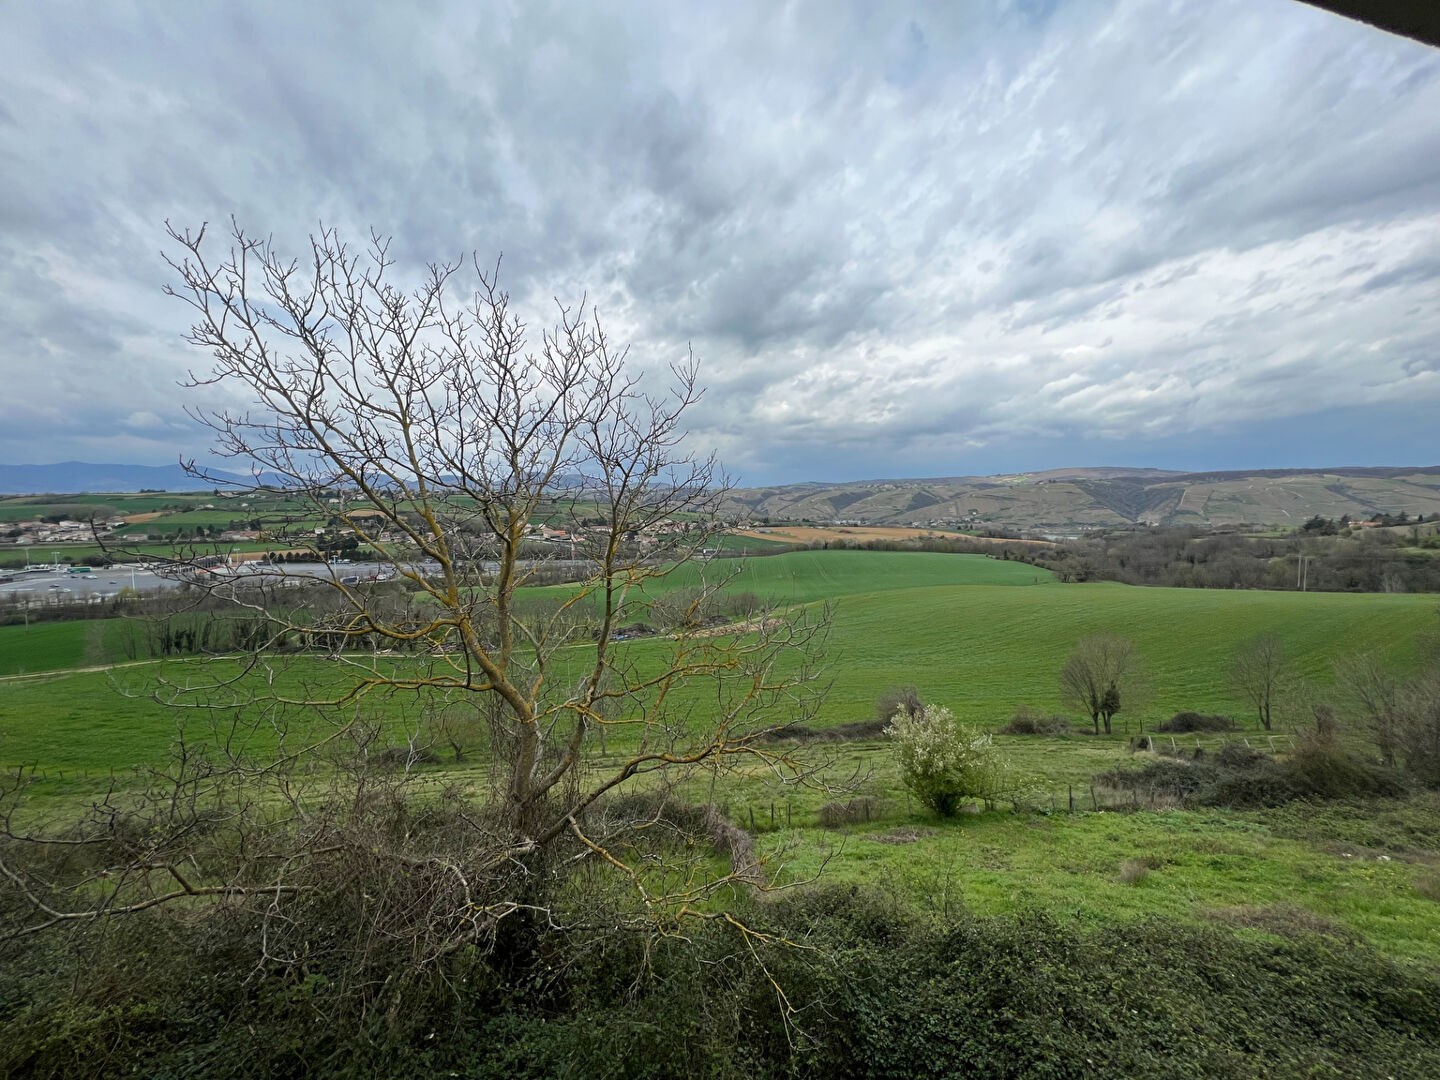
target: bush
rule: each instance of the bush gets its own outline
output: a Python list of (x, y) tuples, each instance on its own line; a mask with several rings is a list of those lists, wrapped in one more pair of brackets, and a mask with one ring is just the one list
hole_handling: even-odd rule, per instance
[(876, 699), (876, 718), (882, 724), (887, 724), (898, 712), (905, 711), (912, 718), (918, 717), (925, 707), (917, 688), (913, 686), (898, 686), (885, 691)]
[(1149, 762), (1140, 769), (1116, 768), (1096, 775), (1094, 779), (1097, 784), (1120, 791), (1152, 791), (1183, 798), (1196, 796), (1214, 784), (1217, 778), (1217, 768), (1208, 762), (1162, 757)]
[(1350, 753), (1328, 740), (1310, 740), (1301, 744), (1284, 763), (1295, 779), (1296, 787), (1305, 793), (1305, 797), (1328, 799), (1395, 797), (1407, 794), (1410, 788), (1401, 773)]
[(958, 722), (948, 708), (927, 705), (917, 717), (902, 709), (895, 714), (886, 732), (895, 739), (897, 758), (904, 784), (924, 805), (941, 817), (953, 816), (964, 801), (978, 799), (988, 803), (999, 797), (1017, 794), (1023, 785), (993, 746), (990, 735)]
[(370, 760), (376, 767), (392, 769), (407, 769), (419, 765), (436, 765), (440, 760), (437, 754), (429, 747), (399, 746), (390, 746), (382, 749), (373, 754)]
[(1154, 729), (1159, 732), (1171, 734), (1225, 732), (1236, 730), (1236, 725), (1231, 717), (1220, 715), (1209, 715), (1188, 711), (1183, 711), (1177, 713), (1168, 720), (1162, 722)]
[(861, 796), (842, 802), (836, 801), (825, 804), (819, 812), (820, 823), (823, 828), (832, 829), (863, 822), (867, 823), (881, 816), (883, 812), (883, 802), (875, 797)]
[(1327, 740), (1316, 739), (1304, 742), (1288, 758), (1280, 759), (1233, 742), (1205, 759), (1156, 758), (1140, 769), (1115, 769), (1095, 776), (1096, 783), (1118, 790), (1160, 793), (1210, 806), (1243, 807), (1270, 807), (1301, 799), (1316, 801), (1400, 796), (1409, 790), (1402, 774), (1356, 756)]
[[(99, 942), (30, 938), (0, 944), (0, 1074), (40, 1078), (85, 1075), (213, 1078), (457, 1075), (514, 1080), (562, 1075), (776, 1079), (816, 1077), (1204, 1077), (1264, 1075), (1275, 1077), (1440, 1076), (1440, 978), (1430, 966), (1387, 959), (1302, 910), (1279, 907), (1223, 910), (1206, 926), (1150, 918), (1089, 929), (1031, 912), (998, 917), (923, 918), (891, 893), (845, 884), (793, 891), (741, 913), (763, 934), (808, 945), (740, 947), (740, 937), (723, 923), (709, 923), (679, 939), (623, 932), (491, 972), (475, 957), (456, 955), (446, 977), (383, 1015), (334, 1009), (338, 971), (316, 955), (305, 978), (289, 980), (253, 962), (258, 924), (235, 911), (220, 917), (139, 915)], [(1254, 926), (1275, 935), (1262, 941), (1233, 933), (1232, 926)], [(794, 1010), (778, 1004), (777, 984)]]
[(835, 742), (855, 740), (872, 740), (884, 737), (887, 725), (885, 721), (856, 721), (819, 729), (800, 724), (787, 725), (765, 733), (763, 737), (766, 741), (825, 742)]
[(1045, 716), (1023, 705), (1016, 712), (1007, 725), (999, 729), (998, 733), (1012, 735), (1063, 736), (1072, 734), (1069, 718), (1059, 715)]

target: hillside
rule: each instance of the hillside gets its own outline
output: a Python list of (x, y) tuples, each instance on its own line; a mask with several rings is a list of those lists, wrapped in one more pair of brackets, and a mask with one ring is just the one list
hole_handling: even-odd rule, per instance
[(1341, 467), (1317, 470), (1182, 473), (1150, 469), (1080, 468), (1011, 475), (875, 481), (829, 484), (811, 483), (738, 490), (731, 493), (728, 511), (740, 517), (934, 527), (981, 527), (1063, 531), (1134, 524), (1217, 526), (1248, 524), (1298, 525), (1312, 516), (1367, 518), (1379, 512), (1432, 516), (1440, 512), (1440, 466), (1382, 468)]
[[(733, 490), (728, 497), (725, 513), (739, 519), (803, 520), (875, 525), (966, 528), (981, 527), (1064, 532), (1135, 524), (1217, 526), (1248, 524), (1297, 525), (1315, 515), (1364, 519), (1380, 512), (1430, 517), (1440, 513), (1440, 465), (1407, 467), (1351, 467), (1194, 472), (1115, 467), (1069, 468), (1020, 474), (797, 484)], [(0, 494), (198, 490), (210, 486), (174, 467), (71, 463), (45, 466), (0, 466)]]

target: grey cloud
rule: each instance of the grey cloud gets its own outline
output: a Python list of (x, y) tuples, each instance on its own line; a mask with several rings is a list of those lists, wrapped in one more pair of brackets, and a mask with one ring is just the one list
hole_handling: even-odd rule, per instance
[[(824, 463), (823, 447), (844, 447), (846, 461), (918, 462), (957, 446), (1074, 439), (1137, 430), (1232, 431), (1236, 416), (1304, 414), (1363, 395), (1435, 402), (1424, 360), (1439, 334), (1433, 297), (1440, 238), (1440, 54), (1295, 5), (997, 1), (962, 5), (491, 5), (429, 4), (422, 10), (272, 3), (156, 9), (58, 4), (16, 8), (0, 58), (0, 367), (48, 394), (60, 417), (16, 416), (30, 440), (48, 429), (56, 459), (145, 413), (178, 426), (173, 381), (194, 358), (179, 343), (185, 313), (161, 298), (160, 223), (239, 220), (293, 248), (322, 220), (359, 241), (372, 225), (392, 235), (402, 274), (431, 259), (504, 252), (505, 281), (538, 325), (552, 300), (590, 296), (651, 368), (696, 347), (715, 389), (698, 412), (696, 437), (736, 451), (745, 469), (783, 478), (787, 461)], [(106, 370), (129, 371), (128, 400), (97, 407), (55, 387)], [(116, 446), (159, 448), (158, 427)], [(0, 457), (27, 452), (13, 437)]]
[(1440, 279), (1440, 253), (1416, 259), (1370, 277), (1359, 287), (1366, 291), (1382, 289), (1404, 284), (1431, 282)]

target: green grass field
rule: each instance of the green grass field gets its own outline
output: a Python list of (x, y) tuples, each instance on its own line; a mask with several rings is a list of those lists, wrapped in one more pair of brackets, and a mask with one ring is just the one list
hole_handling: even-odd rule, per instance
[[(883, 823), (842, 832), (782, 830), (763, 838), (771, 854), (799, 881), (823, 872), (829, 882), (884, 884), (925, 907), (961, 906), (985, 915), (1041, 908), (1084, 927), (1160, 916), (1185, 921), (1242, 921), (1258, 912), (1284, 913), (1298, 908), (1368, 940), (1394, 957), (1440, 964), (1440, 905), (1414, 888), (1428, 864), (1423, 855), (1395, 856), (1346, 845), (1317, 847), (1284, 836), (1261, 815), (1244, 817), (1221, 811), (1048, 814), (993, 812), (942, 824), (902, 810)], [(1121, 872), (1127, 861), (1143, 865), (1149, 871), (1131, 883)], [(1433, 819), (1440, 811), (1432, 798), (1424, 808)]]
[[(56, 671), (121, 662), (127, 658), (126, 638), (136, 631), (126, 620), (110, 619), (79, 622), (60, 622), (0, 627), (0, 676)], [(0, 688), (0, 702), (5, 692)]]
[[(1057, 673), (1075, 642), (1089, 633), (1108, 632), (1129, 635), (1146, 663), (1146, 704), (1120, 712), (1115, 721), (1121, 733), (1184, 709), (1230, 713), (1245, 721), (1244, 705), (1227, 686), (1225, 673), (1235, 646), (1260, 632), (1279, 635), (1304, 674), (1323, 684), (1331, 679), (1330, 662), (1348, 650), (1375, 649), (1401, 669), (1413, 662), (1413, 641), (1435, 622), (1435, 598), (1404, 595), (1242, 592), (1136, 588), (1113, 584), (1060, 585), (1030, 566), (981, 556), (849, 551), (805, 551), (758, 559), (687, 565), (663, 580), (663, 588), (693, 587), (701, 574), (734, 574), (729, 588), (788, 605), (832, 601), (834, 613), (826, 655), (830, 691), (821, 714), (822, 724), (869, 718), (876, 696), (893, 685), (916, 684), (927, 700), (947, 705), (963, 718), (998, 727), (1021, 705), (1058, 712)], [(125, 619), (92, 622), (0, 627), (0, 676), (126, 661), (125, 639), (136, 631)], [(55, 688), (38, 695), (23, 682), (0, 683), (0, 718), (19, 712), (44, 723)], [(11, 753), (0, 752), (0, 760), (42, 760), (20, 741)], [(637, 642), (629, 646), (640, 656), (665, 647), (664, 643)], [(125, 765), (96, 748), (97, 765)]]
[[(1440, 803), (1426, 796), (1375, 814), (1189, 811), (1069, 814), (1064, 812), (1072, 787), (1084, 811), (1091, 776), (1130, 760), (1125, 735), (1182, 709), (1229, 713), (1254, 726), (1224, 677), (1234, 647), (1260, 632), (1278, 634), (1304, 674), (1324, 686), (1334, 657), (1357, 648), (1377, 650), (1399, 671), (1415, 664), (1415, 638), (1436, 626), (1435, 596), (1149, 590), (1112, 584), (1062, 585), (1032, 567), (981, 556), (806, 550), (739, 563), (724, 559), (685, 567), (665, 579), (663, 588), (694, 587), (702, 574), (735, 573), (730, 588), (789, 605), (834, 605), (826, 662), (831, 687), (817, 722), (822, 725), (873, 718), (876, 695), (893, 685), (914, 683), (929, 700), (993, 730), (1022, 705), (1058, 712), (1057, 672), (1077, 639), (1099, 631), (1129, 635), (1146, 662), (1146, 703), (1121, 710), (1114, 738), (997, 738), (997, 745), (1041, 785), (1038, 811), (997, 810), (939, 823), (908, 800), (884, 741), (812, 748), (877, 802), (877, 820), (836, 832), (818, 828), (826, 792), (788, 789), (760, 770), (729, 777), (717, 797), (743, 827), (755, 826), (781, 875), (881, 884), (926, 907), (962, 903), (981, 913), (1038, 907), (1084, 926), (1161, 914), (1185, 920), (1263, 924), (1268, 912), (1300, 909), (1370, 941), (1391, 955), (1440, 963), (1440, 905), (1416, 887), (1436, 861)], [(34, 765), (42, 772), (37, 805), (61, 807), (86, 797), (134, 765), (163, 763), (183, 722), (189, 739), (216, 744), (229, 739), (263, 752), (274, 747), (275, 728), (233, 729), (233, 709), (183, 714), (152, 700), (159, 676), (179, 685), (229, 672), (228, 663), (148, 663), (89, 673), (62, 670), (122, 657), (127, 626), (117, 621), (0, 628), (0, 705), (0, 766)], [(299, 693), (303, 681), (330, 688), (343, 684), (345, 666), (305, 656), (280, 677), (279, 688)], [(366, 713), (413, 725), (417, 702), (398, 698), (373, 700)], [(483, 761), (430, 767), (436, 776), (484, 784)], [(667, 645), (651, 639), (625, 645), (642, 665)], [(558, 664), (561, 679), (578, 675), (586, 650)], [(300, 729), (317, 736), (334, 728), (301, 714)], [(1121, 867), (1137, 860), (1149, 869), (1138, 881), (1126, 881)], [(680, 706), (704, 707), (703, 690), (679, 697)], [(612, 756), (627, 747), (622, 736), (611, 745)], [(53, 675), (12, 677), (49, 668)]]

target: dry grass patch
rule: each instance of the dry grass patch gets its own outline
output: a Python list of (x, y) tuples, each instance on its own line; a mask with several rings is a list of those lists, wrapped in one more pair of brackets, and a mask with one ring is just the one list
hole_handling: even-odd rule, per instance
[(1415, 890), (1420, 896), (1433, 901), (1440, 902), (1440, 868), (1432, 867), (1417, 875), (1414, 886)]
[(1204, 913), (1210, 919), (1234, 927), (1257, 930), (1282, 936), (1293, 937), (1308, 933), (1319, 934), (1352, 942), (1357, 940), (1356, 935), (1341, 923), (1296, 905), (1283, 903), (1268, 905), (1239, 905), (1208, 910)]
[(934, 836), (936, 829), (925, 827), (900, 827), (872, 837), (876, 842), (894, 845), (901, 845), (913, 843)]
[(1145, 860), (1128, 859), (1121, 864), (1117, 876), (1117, 881), (1122, 884), (1133, 886), (1140, 884), (1149, 876), (1151, 869)]

